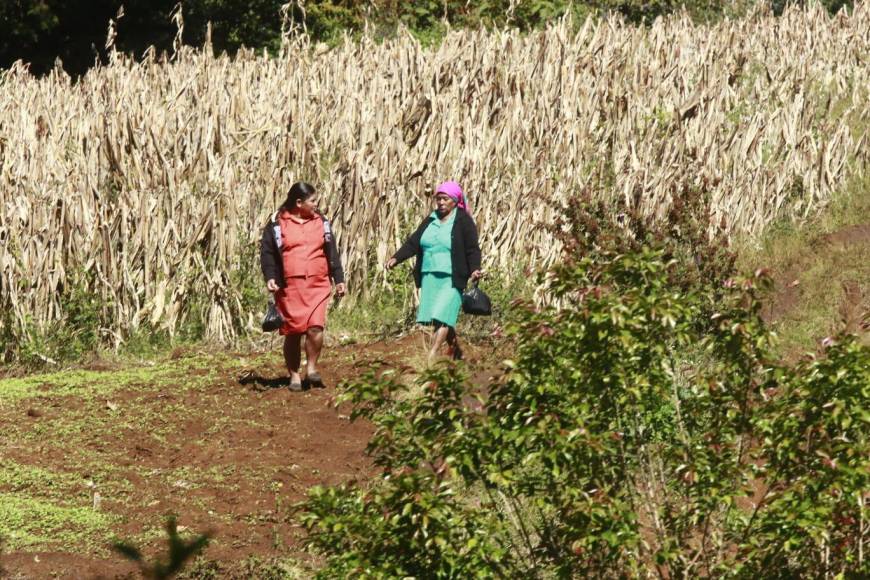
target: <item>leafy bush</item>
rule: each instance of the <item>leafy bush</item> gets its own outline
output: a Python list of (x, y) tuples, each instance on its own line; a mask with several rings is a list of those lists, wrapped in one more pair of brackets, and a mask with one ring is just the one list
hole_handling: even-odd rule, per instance
[(16, 340), (15, 323), (10, 306), (0, 317), (0, 361), (18, 361), (29, 367), (39, 367), (50, 362), (55, 363), (77, 360), (100, 347), (107, 339), (102, 333), (107, 326), (106, 313), (107, 302), (92, 291), (92, 273), (84, 271), (71, 274), (66, 285), (60, 284), (57, 291), (65, 305), (64, 318), (59, 322), (51, 325), (41, 326), (29, 318), (25, 321), (23, 331), (24, 340)]
[[(779, 366), (768, 354), (773, 339), (760, 318), (756, 292), (769, 283), (764, 270), (747, 279), (725, 278), (692, 257), (676, 231), (654, 226), (613, 227), (603, 220), (564, 223), (565, 241), (575, 240), (565, 261), (548, 274), (554, 306), (518, 305), (512, 333), (516, 341), (516, 359), (505, 362), (505, 373), (480, 392), (469, 385), (461, 365), (445, 364), (425, 371), (409, 383), (408, 372), (379, 368), (345, 385), (340, 400), (354, 403), (354, 418), (365, 417), (376, 426), (369, 450), (383, 474), (374, 483), (312, 490), (301, 519), (310, 532), (308, 543), (327, 557), (321, 577), (484, 577), (749, 576), (779, 570), (782, 577), (868, 573), (870, 566), (861, 549), (866, 538), (870, 419), (865, 403), (870, 392), (870, 350), (845, 337), (820, 357), (791, 368)], [(574, 217), (591, 216), (597, 209), (579, 203)]]
[[(758, 3), (754, 0), (726, 3), (709, 0), (521, 0), (417, 0), (410, 2), (379, 0), (360, 2), (349, 0), (312, 0), (288, 3), (283, 0), (189, 0), (183, 3), (186, 42), (198, 47), (205, 40), (207, 24), (211, 23), (212, 42), (216, 50), (234, 52), (243, 47), (277, 49), (280, 45), (282, 6), (288, 5), (290, 18), (299, 25), (303, 23), (313, 41), (336, 42), (346, 33), (353, 35), (360, 33), (368, 22), (379, 36), (390, 35), (401, 23), (429, 44), (442, 38), (448, 26), (477, 28), (512, 26), (526, 31), (539, 28), (567, 14), (572, 14), (578, 22), (590, 15), (614, 12), (633, 23), (651, 22), (657, 17), (685, 9), (690, 16), (699, 19), (712, 19), (726, 15), (734, 16)], [(84, 14), (73, 4), (59, 0), (41, 0), (37, 2), (10, 2), (0, 5), (0, 67), (6, 67), (19, 58), (33, 63), (33, 70), (42, 73), (52, 70), (56, 58), (60, 58), (71, 74), (83, 74), (94, 62), (94, 45), (105, 41), (107, 20), (117, 17), (118, 3), (103, 0), (93, 3), (92, 11)], [(118, 48), (140, 55), (150, 46), (170, 51), (175, 31), (169, 16), (177, 2), (173, 0), (128, 0), (124, 2), (125, 14), (118, 22)], [(821, 0), (821, 4), (831, 13), (854, 6), (851, 0)], [(807, 4), (808, 0), (787, 3), (783, 0), (774, 0), (768, 4), (780, 14), (788, 3)]]
[(719, 293), (724, 281), (735, 275), (736, 254), (730, 248), (724, 222), (716, 224), (713, 218), (707, 192), (701, 189), (687, 188), (672, 191), (670, 203), (662, 216), (646, 216), (641, 206), (640, 194), (629, 201), (622, 197), (612, 200), (599, 199), (589, 190), (580, 192), (558, 208), (560, 216), (550, 228), (554, 236), (564, 246), (563, 261), (568, 266), (585, 257), (594, 260), (616, 253), (639, 252), (645, 247), (656, 248), (661, 251), (663, 260), (673, 262), (669, 268), (669, 284), (684, 291), (701, 290)]
[(315, 488), (310, 492), (309, 512), (302, 521), (318, 532), (311, 539), (311, 544), (331, 554), (329, 567), (319, 575), (326, 578), (373, 577), (415, 577), (470, 578), (488, 575), (504, 575), (514, 568), (504, 564), (509, 557), (505, 543), (498, 540), (499, 527), (485, 512), (465, 505), (456, 488), (458, 482), (442, 480), (435, 471), (408, 469), (390, 474), (382, 484), (369, 491), (356, 493), (347, 488)]
[(762, 498), (746, 526), (745, 540), (748, 562), (743, 568), (747, 575), (778, 569), (780, 577), (793, 577), (806, 570), (820, 576), (846, 571), (867, 573), (870, 568), (863, 546), (868, 536), (868, 491), (870, 487), (870, 417), (866, 403), (870, 400), (870, 358), (867, 347), (847, 337), (841, 343), (828, 346), (825, 358), (807, 357), (784, 377), (787, 387), (781, 395), (771, 397), (756, 420), (757, 433), (764, 438), (756, 457), (760, 467), (757, 477), (764, 482)]

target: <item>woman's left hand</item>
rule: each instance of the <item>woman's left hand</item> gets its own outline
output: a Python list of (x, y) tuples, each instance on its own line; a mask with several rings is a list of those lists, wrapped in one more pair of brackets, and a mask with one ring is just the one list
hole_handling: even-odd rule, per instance
[(336, 293), (338, 297), (342, 297), (346, 295), (347, 291), (346, 284), (344, 283), (340, 283), (336, 285)]
[(470, 275), (471, 279), (475, 281), (480, 279), (483, 275), (483, 272), (480, 270), (475, 270)]

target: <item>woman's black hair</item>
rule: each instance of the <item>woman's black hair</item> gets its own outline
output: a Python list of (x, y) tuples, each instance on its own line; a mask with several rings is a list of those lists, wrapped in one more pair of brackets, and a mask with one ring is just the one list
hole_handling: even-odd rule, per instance
[(295, 208), (297, 201), (304, 201), (316, 193), (315, 187), (306, 182), (301, 181), (292, 185), (288, 192), (287, 197), (281, 207), (281, 209), (291, 210)]

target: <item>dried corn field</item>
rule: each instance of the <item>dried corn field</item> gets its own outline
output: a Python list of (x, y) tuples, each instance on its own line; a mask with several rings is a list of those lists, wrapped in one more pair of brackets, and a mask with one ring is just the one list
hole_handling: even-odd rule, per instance
[(550, 236), (535, 222), (548, 219), (548, 203), (587, 187), (609, 198), (621, 197), (651, 213), (663, 211), (673, 191), (690, 186), (711, 192), (714, 218), (733, 232), (756, 233), (779, 216), (805, 214), (822, 205), (850, 174), (863, 170), (868, 156), (867, 137), (860, 132), (870, 114), (870, 2), (857, 2), (853, 14), (830, 17), (821, 10), (790, 10), (780, 18), (762, 14), (705, 27), (677, 17), (640, 29), (613, 20), (561, 23), (539, 33), (461, 31), (451, 33), (438, 49), (426, 50), (406, 34), (380, 45), (368, 39), (327, 50), (295, 38), (277, 57), (243, 53), (233, 60), (204, 50), (181, 49), (168, 61), (150, 55), (139, 63), (119, 54), (75, 83), (59, 72), (37, 80), (20, 64), (0, 74), (0, 325), (0, 336), (19, 338), (36, 329), (48, 329), (64, 317), (64, 297), (75, 279), (101, 298), (106, 336), (119, 342), (130, 330), (149, 325), (171, 330), (197, 316), (211, 338), (229, 341), (252, 326), (241, 296), (239, 275), (254, 258), (261, 229), (291, 183), (302, 178), (318, 185), (324, 210), (334, 218), (351, 287), (357, 297), (384, 281), (370, 275), (428, 208), (427, 196), (438, 179), (458, 179), (469, 192), (471, 210), (480, 227), (487, 269), (508, 271), (516, 262), (548, 263), (557, 255)]

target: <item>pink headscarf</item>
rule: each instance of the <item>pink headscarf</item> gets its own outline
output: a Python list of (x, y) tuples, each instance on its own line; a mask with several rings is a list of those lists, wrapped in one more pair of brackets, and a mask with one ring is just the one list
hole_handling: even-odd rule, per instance
[(460, 185), (453, 181), (447, 181), (440, 184), (436, 189), (436, 193), (442, 193), (447, 195), (456, 202), (457, 206), (463, 210), (468, 211), (468, 209), (463, 191)]

